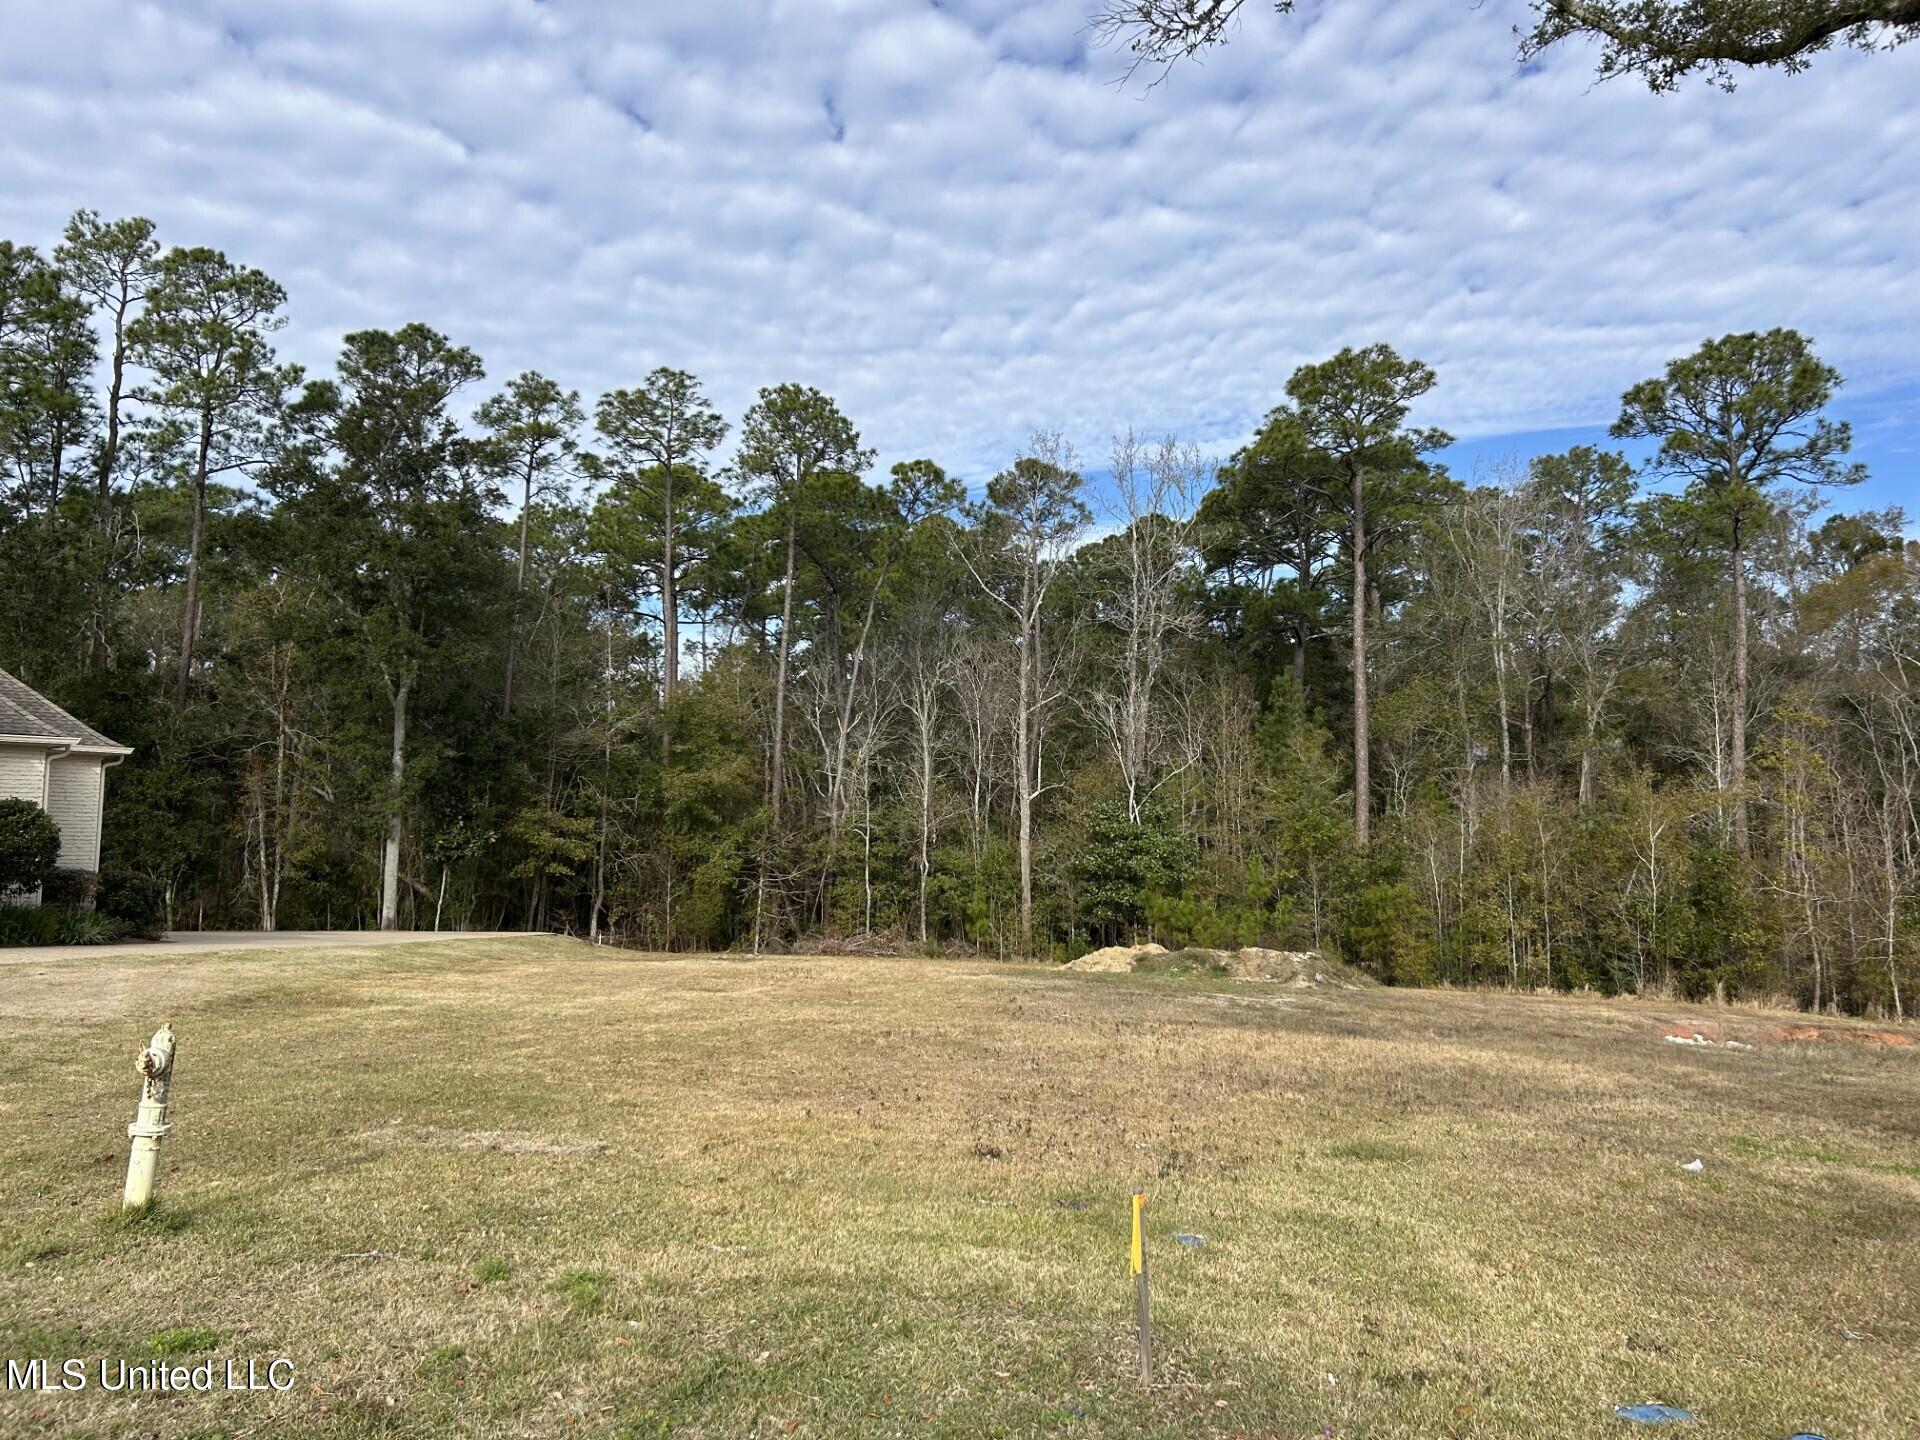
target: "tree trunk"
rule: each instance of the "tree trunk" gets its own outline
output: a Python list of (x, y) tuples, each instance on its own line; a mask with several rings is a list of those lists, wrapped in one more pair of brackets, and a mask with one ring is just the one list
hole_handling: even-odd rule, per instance
[(124, 382), (126, 305), (123, 301), (116, 310), (108, 402), (106, 406), (106, 430), (99, 458), (96, 480), (98, 510), (103, 535), (111, 535), (113, 516), (111, 490), (112, 475), (117, 461), (120, 427), (120, 409)]
[(797, 513), (793, 507), (797, 501), (790, 497), (786, 544), (786, 561), (776, 675), (774, 723), (769, 783), (771, 815), (776, 829), (781, 822), (784, 784), (785, 715), (789, 671), (797, 546)]
[(922, 713), (920, 727), (920, 817), (920, 839), (918, 861), (918, 933), (920, 942), (925, 945), (928, 939), (927, 902), (930, 871), (930, 847), (932, 824), (932, 731), (927, 714)]
[(1525, 761), (1527, 778), (1530, 783), (1536, 775), (1536, 736), (1535, 713), (1532, 691), (1532, 667), (1530, 662), (1524, 678), (1522, 689), (1522, 716), (1523, 754)]
[[(606, 603), (606, 621), (604, 632), (603, 768), (598, 841), (589, 926), (589, 940), (597, 944), (600, 934), (600, 916), (605, 903), (609, 839), (611, 768), (614, 720), (613, 673), (613, 626), (611, 596), (609, 592), (603, 597)], [(667, 889), (671, 890), (671, 872), (669, 868)]]
[(403, 833), (402, 793), (404, 784), (408, 702), (414, 678), (410, 672), (401, 681), (393, 696), (388, 829), (384, 847), (379, 925), (383, 931), (398, 929), (398, 895), (400, 862)]
[(1895, 849), (1895, 836), (1899, 826), (1892, 792), (1890, 787), (1882, 798), (1882, 830), (1883, 858), (1888, 896), (1884, 914), (1886, 963), (1895, 1021), (1904, 1021), (1905, 1017), (1898, 972), (1898, 936), (1902, 891)]
[(1500, 787), (1502, 799), (1506, 798), (1511, 788), (1512, 755), (1508, 684), (1508, 657), (1504, 634), (1504, 624), (1496, 624), (1494, 635), (1494, 650), (1497, 705), (1498, 709), (1497, 726), (1500, 751)]
[(1744, 539), (1741, 521), (1737, 516), (1733, 523), (1732, 559), (1734, 603), (1734, 692), (1731, 722), (1731, 782), (1734, 788), (1733, 824), (1736, 849), (1744, 856), (1748, 850), (1746, 786), (1746, 730), (1748, 695), (1747, 588), (1744, 562)]
[(757, 876), (752, 948), (757, 955), (761, 949), (765, 916), (767, 871), (771, 847), (777, 840), (782, 818), (784, 787), (785, 717), (789, 672), (797, 556), (797, 525), (796, 498), (790, 494), (786, 542), (786, 559), (779, 643), (777, 653), (774, 719), (768, 780), (771, 822), (771, 832), (762, 847)]
[[(663, 562), (661, 578), (664, 652), (663, 683), (663, 707), (670, 707), (675, 697), (678, 684), (679, 642), (675, 569), (674, 501), (672, 467), (670, 462), (665, 468), (663, 487)], [(663, 724), (663, 750), (671, 743)]]
[(211, 437), (211, 413), (202, 412), (195, 472), (195, 491), (192, 515), (180, 661), (175, 690), (175, 710), (184, 710), (197, 634), (199, 598), (200, 564), (205, 525), (205, 498)]
[(115, 309), (113, 344), (105, 430), (96, 472), (97, 508), (102, 540), (93, 609), (89, 664), (96, 674), (106, 669), (109, 656), (107, 637), (110, 621), (114, 518), (111, 487), (120, 441), (120, 411), (124, 387), (126, 302), (124, 296)]
[(269, 933), (275, 930), (273, 887), (270, 882), (269, 833), (270, 820), (265, 779), (261, 772), (260, 760), (256, 752), (250, 759), (251, 778), (255, 804), (257, 878), (260, 908), (260, 931)]
[(890, 547), (875, 579), (852, 655), (848, 676), (836, 717), (836, 733), (829, 775), (828, 843), (822, 883), (823, 894), (832, 874), (838, 838), (850, 806), (847, 795), (847, 758), (858, 688), (863, 671), (864, 659), (876, 616), (880, 594), (890, 572), (892, 552)]
[(872, 855), (871, 767), (863, 763), (863, 879), (864, 901), (863, 934), (872, 934), (873, 904)]
[(1353, 584), (1351, 601), (1352, 639), (1355, 843), (1364, 848), (1369, 842), (1370, 799), (1369, 738), (1366, 644), (1366, 523), (1364, 507), (1364, 469), (1356, 464), (1351, 471), (1352, 545)]
[(521, 604), (524, 591), (530, 539), (530, 509), (534, 471), (533, 458), (529, 456), (523, 478), (523, 504), (519, 530), (515, 591), (507, 639), (507, 650), (505, 658), (502, 715), (509, 716), (513, 707)]
[(1022, 955), (1030, 959), (1032, 952), (1032, 811), (1034, 784), (1032, 749), (1035, 632), (1038, 626), (1037, 607), (1030, 600), (1030, 578), (1023, 588), (1021, 615), (1023, 632), (1020, 638), (1016, 744), (1018, 816), (1018, 859), (1021, 885), (1020, 920)]
[[(275, 699), (276, 729), (272, 805), (268, 805), (264, 777), (258, 780), (259, 858), (262, 932), (274, 932), (277, 927), (277, 904), (287, 839), (287, 754), (288, 744), (287, 703), (284, 687)], [(279, 829), (270, 842), (270, 833), (276, 825)]]
[(48, 524), (50, 529), (57, 523), (58, 509), (63, 487), (63, 475), (64, 453), (66, 446), (66, 427), (64, 421), (56, 424), (51, 444), (51, 456), (48, 499)]

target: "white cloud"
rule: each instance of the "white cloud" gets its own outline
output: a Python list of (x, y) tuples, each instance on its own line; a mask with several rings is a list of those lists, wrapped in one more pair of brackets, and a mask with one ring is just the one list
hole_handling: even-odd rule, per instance
[(323, 369), (345, 330), (424, 319), (481, 351), (495, 381), (536, 366), (591, 394), (665, 362), (695, 369), (735, 417), (760, 385), (795, 378), (830, 390), (888, 460), (927, 453), (974, 477), (994, 469), (1034, 426), (1060, 426), (1094, 456), (1122, 424), (1231, 444), (1277, 399), (1292, 367), (1345, 344), (1384, 339), (1438, 367), (1442, 383), (1420, 418), (1472, 435), (1605, 422), (1622, 388), (1710, 333), (1782, 323), (1804, 328), (1868, 397), (1912, 374), (1920, 332), (1920, 179), (1909, 162), (1920, 125), (1920, 50), (1825, 56), (1803, 77), (1754, 76), (1730, 97), (1699, 85), (1669, 97), (1591, 81), (1591, 55), (1573, 47), (1522, 75), (1510, 58), (1520, 0), (1313, 5), (1284, 20), (1252, 3), (1235, 43), (1149, 92), (1113, 85), (1124, 57), (1087, 49), (1086, 1), (704, 0), (700, 5), (355, 2), (268, 10), (239, 0), (71, 1), (14, 17), (0, 62), (0, 236), (49, 244), (72, 208), (154, 215), (168, 241), (215, 244), (281, 278), (293, 296), (288, 355)]

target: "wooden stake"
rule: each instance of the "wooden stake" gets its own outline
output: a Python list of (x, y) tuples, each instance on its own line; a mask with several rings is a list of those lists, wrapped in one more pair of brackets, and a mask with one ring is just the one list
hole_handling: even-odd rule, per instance
[(1142, 1219), (1145, 1197), (1143, 1193), (1133, 1195), (1130, 1267), (1136, 1279), (1137, 1329), (1141, 1383), (1145, 1389), (1151, 1387), (1151, 1330), (1149, 1280)]

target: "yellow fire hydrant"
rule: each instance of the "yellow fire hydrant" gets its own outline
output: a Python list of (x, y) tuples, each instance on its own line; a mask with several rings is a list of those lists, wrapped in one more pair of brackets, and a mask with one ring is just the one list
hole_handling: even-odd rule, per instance
[(132, 1145), (123, 1201), (124, 1209), (143, 1208), (151, 1201), (156, 1174), (160, 1141), (171, 1129), (166, 1117), (176, 1038), (171, 1025), (163, 1023), (137, 1061), (137, 1070), (145, 1078), (135, 1120), (127, 1129)]

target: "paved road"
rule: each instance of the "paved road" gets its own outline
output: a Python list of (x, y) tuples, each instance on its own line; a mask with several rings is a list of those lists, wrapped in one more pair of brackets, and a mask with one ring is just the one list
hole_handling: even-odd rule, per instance
[(328, 946), (344, 947), (373, 946), (448, 939), (470, 940), (481, 939), (526, 938), (524, 932), (332, 931), (223, 932), (219, 931), (174, 931), (160, 941), (133, 941), (91, 946), (37, 946), (0, 948), (0, 964), (138, 954), (153, 955), (257, 949), (283, 949)]

